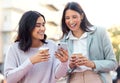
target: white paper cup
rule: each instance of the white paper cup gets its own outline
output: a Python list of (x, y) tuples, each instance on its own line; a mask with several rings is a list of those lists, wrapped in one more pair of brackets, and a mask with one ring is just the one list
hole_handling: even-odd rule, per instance
[(45, 55), (49, 54), (49, 48), (47, 47), (40, 47), (39, 50), (41, 52), (47, 54)]

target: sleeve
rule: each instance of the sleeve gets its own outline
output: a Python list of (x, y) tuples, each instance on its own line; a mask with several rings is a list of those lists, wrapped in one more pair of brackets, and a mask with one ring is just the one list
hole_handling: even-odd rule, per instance
[[(68, 68), (68, 61), (63, 63), (60, 61), (59, 62), (59, 58), (58, 60), (55, 56), (54, 59), (54, 65), (53, 63), (54, 67), (53, 65), (55, 74), (55, 79), (58, 79), (66, 75)], [(57, 47), (55, 43), (54, 48), (56, 52)]]
[(63, 63), (58, 64), (58, 66), (56, 68), (55, 74), (55, 78), (58, 79), (62, 77), (66, 76), (68, 69), (68, 61)]
[(96, 71), (100, 71), (104, 72), (108, 71), (106, 72), (113, 70), (115, 70), (117, 67), (117, 63), (114, 51), (113, 50), (112, 44), (110, 40), (110, 37), (106, 29), (102, 28), (100, 33), (99, 33), (101, 40), (100, 38), (101, 42), (101, 43), (104, 55), (104, 59), (103, 60), (99, 60), (98, 62), (98, 60), (94, 61), (96, 66), (95, 72)]
[(33, 65), (28, 58), (27, 60), (23, 62), (24, 63), (19, 66), (17, 66), (17, 57), (16, 50), (18, 49), (16, 49), (12, 46), (11, 45), (6, 54), (4, 68), (4, 74), (7, 81), (7, 83), (16, 83), (23, 78), (26, 74), (31, 68)]

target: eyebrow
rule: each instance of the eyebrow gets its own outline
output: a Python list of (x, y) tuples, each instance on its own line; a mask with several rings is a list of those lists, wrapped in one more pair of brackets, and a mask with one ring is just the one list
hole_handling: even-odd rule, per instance
[(42, 24), (40, 23), (35, 23), (38, 24)]
[[(38, 24), (43, 24), (41, 23), (35, 23)], [(45, 24), (47, 22), (42, 22)]]

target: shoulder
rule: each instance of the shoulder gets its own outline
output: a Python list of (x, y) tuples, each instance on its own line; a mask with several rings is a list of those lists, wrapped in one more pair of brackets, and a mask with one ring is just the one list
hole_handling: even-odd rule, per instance
[(56, 46), (56, 42), (52, 40), (48, 39), (46, 41), (49, 46)]
[(106, 27), (100, 26), (93, 26), (96, 27), (96, 31), (99, 32), (106, 32), (107, 31)]
[(14, 42), (13, 44), (12, 42), (10, 46), (13, 47), (18, 47), (19, 43), (20, 42)]
[(9, 55), (17, 52), (20, 51), (18, 44), (20, 43), (16, 42), (13, 42), (15, 43), (11, 43), (8, 48), (6, 52), (6, 55)]
[(97, 31), (101, 32), (102, 33), (106, 32), (107, 30), (107, 28), (106, 27), (98, 26), (97, 27)]
[(93, 34), (103, 34), (107, 32), (107, 29), (105, 27), (101, 26), (94, 26), (90, 27), (90, 29), (91, 31), (88, 33)]
[(19, 44), (19, 42), (15, 42), (10, 45), (17, 47)]
[(45, 41), (49, 44), (55, 44), (55, 41), (48, 39)]
[(50, 49), (55, 50), (57, 49), (57, 43), (55, 41), (48, 39), (47, 41), (46, 39), (47, 45)]
[(20, 42), (13, 42), (15, 43), (11, 43), (9, 46), (9, 49), (14, 49), (12, 50), (16, 49), (19, 49), (19, 45), (18, 47), (19, 43)]

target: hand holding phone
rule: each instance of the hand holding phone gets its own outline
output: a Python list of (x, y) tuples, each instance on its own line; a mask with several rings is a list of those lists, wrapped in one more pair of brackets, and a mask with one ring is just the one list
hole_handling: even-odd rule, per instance
[[(56, 57), (62, 62), (66, 62), (68, 59), (68, 53), (67, 49), (68, 51), (68, 47), (67, 43), (63, 42), (61, 42), (58, 44), (58, 48), (56, 53), (55, 54)], [(61, 48), (62, 48), (62, 49), (61, 50)]]

